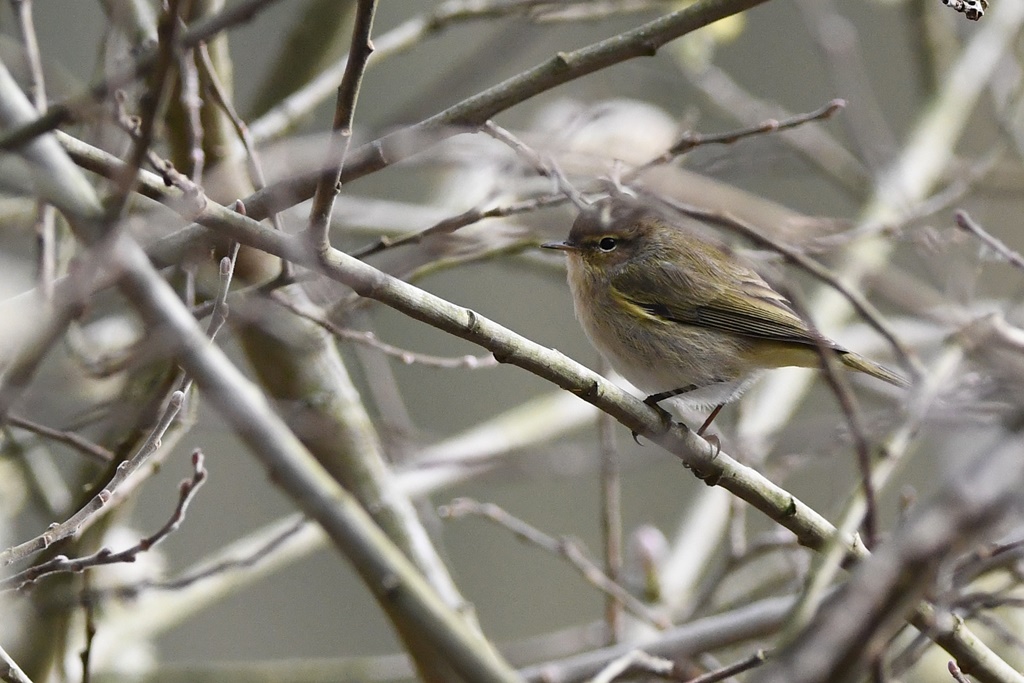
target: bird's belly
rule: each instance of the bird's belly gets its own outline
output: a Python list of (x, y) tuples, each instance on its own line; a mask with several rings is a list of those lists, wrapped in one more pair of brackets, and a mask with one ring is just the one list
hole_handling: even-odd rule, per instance
[(735, 367), (736, 349), (725, 336), (685, 325), (671, 326), (636, 324), (643, 327), (619, 328), (609, 327), (606, 320), (598, 327), (598, 322), (587, 316), (580, 316), (580, 320), (590, 340), (617, 372), (639, 389), (649, 395), (689, 388), (678, 396), (677, 401), (689, 407), (710, 407), (736, 400), (755, 377)]
[(690, 408), (709, 408), (737, 400), (756, 378), (757, 373), (752, 373), (740, 378), (721, 378), (691, 367), (665, 363), (657, 366), (639, 364), (608, 349), (601, 350), (614, 369), (636, 387), (648, 395), (690, 388), (675, 396), (672, 401)]

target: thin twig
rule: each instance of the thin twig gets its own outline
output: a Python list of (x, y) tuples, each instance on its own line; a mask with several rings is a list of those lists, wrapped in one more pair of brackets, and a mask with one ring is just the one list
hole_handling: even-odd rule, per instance
[[(202, 101), (200, 94), (200, 82), (197, 65), (197, 51), (194, 49), (186, 53), (181, 54), (178, 59), (178, 69), (181, 76), (180, 99), (182, 107), (186, 114), (186, 121), (185, 132), (191, 160), (190, 178), (193, 183), (202, 184), (206, 156), (203, 145), (204, 132), (201, 113)], [(205, 49), (204, 43), (200, 49)]]
[(222, 258), (219, 264), (219, 288), (213, 303), (213, 307), (207, 329), (207, 335), (212, 341), (226, 321), (229, 313), (227, 299), (230, 292), (232, 278), (240, 246), (236, 240), (231, 246), (230, 254)]
[(712, 144), (720, 144), (729, 145), (748, 137), (777, 132), (798, 127), (813, 121), (828, 119), (847, 106), (844, 99), (834, 99), (816, 110), (806, 113), (798, 114), (782, 119), (768, 119), (751, 126), (717, 134), (704, 134), (688, 131), (662, 155), (638, 167), (631, 175), (637, 175), (654, 166), (667, 163), (697, 147)]
[(676, 666), (672, 660), (653, 656), (639, 650), (632, 650), (626, 654), (608, 663), (600, 673), (591, 679), (591, 683), (610, 683), (627, 672), (636, 671), (653, 675), (661, 678), (673, 680), (681, 680), (674, 676)]
[(734, 663), (689, 680), (687, 683), (716, 683), (732, 676), (753, 669), (768, 660), (768, 652), (765, 650), (757, 650), (756, 652), (745, 658)]
[[(865, 546), (870, 550), (875, 548), (878, 530), (876, 494), (872, 479), (871, 450), (861, 410), (848, 382), (838, 367), (839, 362), (833, 349), (825, 338), (819, 334), (814, 334), (815, 342), (823, 375), (838, 403), (849, 428), (857, 458), (865, 504), (863, 519), (860, 525)], [(793, 292), (789, 292), (794, 311), (801, 317), (811, 330), (815, 330), (801, 298)]]
[[(620, 1), (597, 3), (590, 0), (567, 7), (561, 0), (449, 0), (438, 4), (432, 12), (411, 18), (375, 39), (375, 50), (368, 63), (371, 68), (387, 58), (411, 49), (432, 36), (438, 35), (456, 24), (495, 18), (526, 16), (537, 21), (577, 21), (600, 18), (602, 9), (606, 10), (606, 14), (643, 11), (654, 6), (669, 4), (666, 0), (624, 3)], [(255, 140), (262, 142), (281, 136), (310, 114), (336, 90), (336, 85), (347, 67), (348, 56), (345, 56), (325, 69), (303, 86), (286, 97), (252, 123), (252, 133)], [(534, 7), (538, 8), (536, 12), (528, 11)], [(540, 13), (550, 7), (549, 13)]]
[(180, 391), (174, 391), (171, 396), (165, 409), (158, 423), (132, 456), (119, 465), (110, 481), (84, 506), (63, 522), (51, 524), (46, 531), (32, 539), (0, 552), (0, 567), (4, 567), (41, 551), (57, 541), (75, 534), (106, 506), (116, 489), (146, 462), (152, 454), (160, 448), (162, 437), (176, 417), (182, 405), (184, 394)]
[(84, 573), (81, 597), (82, 607), (84, 614), (83, 624), (84, 632), (84, 645), (80, 653), (80, 659), (82, 667), (81, 683), (90, 683), (92, 671), (92, 657), (95, 638), (97, 632), (95, 606), (86, 599), (91, 587), (92, 582), (91, 573)]
[[(257, 191), (266, 187), (266, 179), (255, 143), (248, 127), (237, 111), (227, 90), (222, 83), (210, 55), (206, 42), (198, 45), (199, 62), (208, 87), (215, 101), (222, 109), (232, 123), (246, 152), (246, 159), (250, 180)], [(287, 282), (294, 278), (291, 262), (282, 259), (281, 282)], [(285, 231), (279, 212), (271, 212), (267, 217), (276, 230)], [(239, 202), (235, 209), (244, 214), (244, 204)]]
[(540, 154), (510, 132), (488, 119), (480, 129), (485, 133), (508, 146), (531, 165), (540, 174), (554, 181), (559, 191), (565, 195), (578, 209), (583, 210), (588, 206), (581, 194), (572, 184), (558, 166), (553, 159), (545, 159)]
[[(48, 105), (47, 101), (45, 79), (40, 51), (34, 24), (32, 8), (32, 0), (10, 0), (17, 11), (19, 32), (23, 44), (30, 75), (31, 100), (39, 114), (45, 113)], [(53, 283), (56, 277), (57, 244), (56, 213), (52, 206), (43, 202), (38, 202), (35, 228), (37, 239), (37, 280), (44, 299), (50, 301), (53, 297)]]
[[(453, 24), (510, 15), (521, 15), (528, 6), (538, 4), (538, 0), (451, 0), (440, 4), (429, 14), (414, 17), (374, 39), (375, 48), (366, 66), (375, 65), (387, 57), (407, 51), (430, 36), (439, 34)], [(282, 135), (337, 90), (336, 85), (348, 70), (349, 54), (329, 66), (303, 86), (289, 95), (252, 123), (252, 135), (256, 141), (262, 142)], [(552, 0), (543, 0), (546, 4)]]
[(136, 177), (154, 142), (158, 124), (167, 101), (178, 64), (174, 47), (178, 38), (180, 25), (179, 13), (183, 8), (178, 4), (189, 0), (167, 0), (157, 26), (158, 42), (154, 67), (148, 90), (140, 99), (139, 105), (138, 126), (131, 150), (127, 158), (127, 163), (119, 177), (115, 180), (116, 198), (109, 204), (108, 216), (118, 218), (136, 184)]
[[(822, 126), (807, 126), (796, 130), (783, 132), (779, 137), (782, 142), (792, 148), (798, 155), (833, 179), (846, 190), (857, 195), (862, 195), (872, 182), (870, 174), (861, 162), (841, 143)], [(776, 103), (758, 99), (740, 85), (723, 69), (713, 63), (701, 64), (698, 69), (684, 60), (679, 63), (690, 77), (692, 83), (723, 113), (744, 123), (750, 123), (766, 118), (787, 118), (792, 115)]]
[(959, 559), (953, 569), (953, 583), (957, 586), (964, 586), (986, 573), (996, 570), (1011, 569), (1016, 566), (1024, 555), (1024, 539), (1011, 542), (984, 546), (975, 550), (967, 556)]
[(207, 471), (204, 466), (204, 457), (200, 450), (195, 450), (192, 455), (192, 464), (193, 470), (191, 478), (182, 481), (179, 487), (179, 498), (173, 513), (158, 530), (125, 550), (114, 552), (107, 548), (103, 548), (89, 556), (71, 559), (61, 555), (6, 578), (0, 581), (0, 591), (16, 589), (20, 590), (44, 577), (59, 573), (80, 572), (90, 568), (114, 564), (135, 562), (139, 554), (149, 550), (157, 545), (178, 529), (183, 521), (189, 505), (206, 479)]
[[(162, 157), (150, 148), (146, 148), (143, 154), (144, 158), (161, 178), (165, 185), (179, 188), (191, 201), (202, 201), (203, 193), (200, 186), (192, 179), (178, 171), (170, 160)], [(136, 145), (140, 146), (145, 144), (141, 125), (142, 117), (129, 114), (126, 108), (125, 96), (120, 92), (114, 96), (114, 115), (113, 120), (124, 132), (128, 134)], [(116, 181), (126, 175), (129, 167), (126, 163), (112, 179)], [(134, 182), (139, 182), (138, 176)], [(137, 176), (140, 169), (136, 169)]]
[[(600, 477), (601, 481), (600, 512), (604, 560), (604, 571), (611, 581), (621, 583), (623, 563), (623, 537), (621, 473), (615, 439), (616, 424), (613, 418), (602, 411), (598, 417), (598, 429), (601, 463)], [(610, 641), (614, 643), (620, 641), (623, 635), (623, 604), (614, 596), (609, 595), (606, 600), (605, 615)], [(609, 369), (607, 361), (602, 359), (601, 372), (605, 375)]]
[(92, 599), (97, 600), (110, 595), (127, 600), (135, 599), (144, 592), (149, 590), (180, 591), (200, 582), (223, 574), (252, 568), (257, 566), (272, 556), (275, 551), (302, 529), (311, 523), (307, 518), (302, 517), (244, 557), (226, 559), (194, 571), (187, 572), (176, 578), (165, 580), (146, 580), (129, 585), (121, 585), (92, 594)]
[(331, 138), (326, 157), (328, 161), (327, 168), (320, 176), (315, 191), (307, 231), (311, 247), (318, 252), (330, 247), (330, 223), (335, 198), (339, 192), (342, 175), (351, 142), (353, 120), (360, 87), (368, 59), (374, 48), (370, 36), (377, 4), (376, 0), (358, 0), (350, 48), (344, 75), (338, 88)]
[(95, 460), (104, 463), (111, 462), (115, 457), (114, 453), (107, 449), (72, 432), (52, 428), (30, 420), (10, 414), (5, 419), (11, 425), (69, 446)]
[(453, 233), (460, 229), (489, 218), (499, 218), (531, 212), (539, 209), (563, 204), (567, 199), (563, 193), (543, 195), (487, 209), (475, 207), (455, 216), (444, 219), (423, 230), (408, 233), (399, 237), (382, 236), (374, 242), (350, 253), (353, 257), (361, 259), (388, 249), (411, 244), (418, 244), (428, 237)]
[(959, 210), (954, 213), (955, 222), (960, 228), (972, 234), (981, 241), (984, 245), (992, 250), (1012, 265), (1020, 269), (1024, 269), (1024, 256), (1009, 247), (1000, 240), (988, 232), (968, 215), (966, 211)]
[[(395, 131), (359, 147), (350, 154), (342, 176), (344, 183), (382, 169), (469, 128), (476, 129), (500, 112), (560, 85), (621, 62), (653, 54), (666, 43), (721, 18), (738, 13), (760, 4), (766, 0), (702, 0), (697, 3), (610, 38), (572, 52), (561, 52), (541, 64), (462, 101), (417, 123)], [(319, 175), (311, 175), (292, 177), (272, 184), (246, 201), (252, 215), (262, 217), (267, 209), (280, 209), (287, 202), (298, 202), (313, 195)]]
[(362, 344), (379, 351), (407, 365), (418, 364), (430, 367), (446, 369), (466, 368), (471, 369), (495, 367), (499, 364), (493, 355), (448, 357), (433, 356), (403, 349), (381, 341), (373, 332), (347, 329), (339, 327), (321, 315), (297, 306), (286, 298), (271, 294), (271, 300), (297, 315), (318, 325), (337, 338)]
[(660, 629), (668, 628), (670, 624), (662, 617), (654, 613), (650, 609), (602, 572), (598, 566), (586, 556), (577, 543), (567, 538), (555, 538), (513, 516), (495, 504), (484, 504), (468, 498), (459, 498), (438, 509), (439, 516), (445, 519), (454, 519), (470, 515), (485, 517), (514, 533), (517, 537), (566, 560), (581, 573), (583, 577), (597, 589), (620, 600), (631, 613)]

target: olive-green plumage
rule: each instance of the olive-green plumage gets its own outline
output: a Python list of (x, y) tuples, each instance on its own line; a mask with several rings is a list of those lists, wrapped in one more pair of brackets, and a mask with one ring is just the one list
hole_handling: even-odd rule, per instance
[(655, 395), (671, 392), (690, 405), (710, 407), (736, 400), (760, 370), (788, 366), (819, 367), (821, 345), (833, 350), (845, 366), (898, 386), (907, 386), (905, 379), (821, 336), (794, 313), (786, 299), (769, 285), (754, 269), (723, 245), (631, 199), (617, 198), (602, 201), (579, 214), (566, 241), (543, 246), (567, 252), (569, 281), (577, 316), (591, 341), (623, 376), (641, 389)]

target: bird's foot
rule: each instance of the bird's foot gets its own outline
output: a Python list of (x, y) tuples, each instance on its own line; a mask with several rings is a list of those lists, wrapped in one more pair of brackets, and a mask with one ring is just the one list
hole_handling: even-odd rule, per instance
[[(663, 394), (654, 394), (646, 397), (643, 402), (647, 405), (655, 409), (659, 414), (666, 430), (674, 424), (671, 413), (670, 413), (659, 405), (659, 401), (669, 397)], [(635, 442), (640, 445), (638, 432), (630, 431)]]

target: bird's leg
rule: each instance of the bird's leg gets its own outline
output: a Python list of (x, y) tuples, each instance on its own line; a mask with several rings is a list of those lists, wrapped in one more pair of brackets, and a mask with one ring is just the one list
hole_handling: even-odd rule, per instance
[(695, 384), (691, 384), (684, 387), (649, 395), (644, 399), (644, 403), (653, 407), (658, 407), (657, 404), (664, 400), (690, 392), (701, 387)]
[[(700, 388), (698, 385), (692, 384), (683, 387), (650, 395), (645, 398), (644, 403), (656, 408), (663, 412), (665, 411), (658, 405), (659, 402)], [(713, 422), (723, 408), (725, 404), (718, 404), (712, 411), (704, 422), (696, 432), (697, 436), (702, 436), (707, 429)], [(636, 440), (636, 435), (634, 432), (634, 440)]]
[(710, 426), (724, 406), (726, 404), (718, 404), (713, 410), (701, 426), (696, 433), (698, 436), (702, 436), (706, 429)]
[[(681, 388), (649, 395), (642, 401), (647, 405), (657, 410), (667, 425), (672, 424), (672, 417), (670, 413), (659, 405), (659, 402), (699, 388), (697, 385), (692, 384)], [(630, 431), (635, 442), (639, 444), (638, 435), (636, 431)]]

